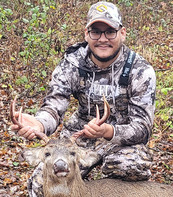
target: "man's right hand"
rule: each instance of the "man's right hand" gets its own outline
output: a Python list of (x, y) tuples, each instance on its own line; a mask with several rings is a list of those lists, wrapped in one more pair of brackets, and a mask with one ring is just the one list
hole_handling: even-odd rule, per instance
[[(12, 124), (10, 128), (12, 129), (10, 130), (17, 131), (19, 135), (25, 137), (27, 139), (31, 140), (36, 137), (34, 130), (41, 131), (39, 132), (44, 132), (44, 129), (42, 124), (37, 120), (36, 119), (35, 117), (28, 114), (23, 113), (21, 114), (21, 118), (20, 122), (23, 126), (24, 127), (20, 129), (18, 125), (14, 124)], [(19, 115), (19, 112), (16, 112), (15, 114), (15, 118), (18, 119)]]

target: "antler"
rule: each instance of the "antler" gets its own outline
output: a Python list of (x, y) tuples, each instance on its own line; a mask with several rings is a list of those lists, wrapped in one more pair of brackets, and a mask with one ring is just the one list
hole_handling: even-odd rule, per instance
[[(102, 118), (100, 120), (100, 116), (99, 109), (98, 105), (96, 105), (96, 124), (99, 126), (102, 124), (109, 118), (110, 114), (110, 107), (105, 97), (106, 96), (103, 96), (104, 104), (104, 113)], [(75, 133), (71, 136), (72, 141), (75, 141), (76, 139), (84, 134), (83, 130), (81, 130)]]
[[(10, 116), (13, 123), (19, 126), (19, 130), (20, 129), (24, 127), (21, 123), (22, 115), (22, 106), (19, 111), (19, 116), (18, 121), (15, 117), (15, 105), (17, 97), (16, 95), (14, 99), (11, 103), (10, 108)], [(43, 133), (39, 131), (35, 130), (34, 131), (35, 135), (41, 139), (46, 143), (48, 143), (49, 140), (47, 136)]]
[(110, 114), (110, 107), (105, 97), (106, 96), (103, 96), (104, 104), (104, 113), (102, 118), (100, 120), (100, 115), (98, 105), (96, 105), (96, 122), (99, 127), (101, 124), (102, 124), (109, 118)]

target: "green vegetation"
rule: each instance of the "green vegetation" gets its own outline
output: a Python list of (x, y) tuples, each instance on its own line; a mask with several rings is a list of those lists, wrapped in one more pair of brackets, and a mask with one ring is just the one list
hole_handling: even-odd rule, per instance
[[(86, 21), (86, 15), (91, 4), (98, 2), (95, 0), (76, 1), (52, 0), (0, 0), (0, 94), (1, 92), (0, 105), (2, 108), (0, 117), (2, 122), (0, 130), (3, 135), (3, 142), (9, 137), (6, 131), (9, 125), (9, 104), (14, 95), (19, 94), (20, 103), (27, 109), (26, 111), (33, 114), (40, 105), (41, 101), (47, 90), (48, 84), (50, 80), (52, 71), (61, 59), (68, 46), (77, 42), (82, 42), (84, 39), (84, 32)], [(154, 152), (154, 158), (155, 164), (152, 171), (154, 180), (161, 182), (171, 183), (173, 180), (173, 159), (172, 155), (173, 151), (173, 118), (173, 75), (172, 60), (173, 62), (172, 49), (172, 15), (173, 1), (169, 0), (109, 0), (109, 2), (115, 2), (121, 10), (124, 17), (124, 25), (127, 29), (127, 37), (126, 44), (131, 48), (146, 58), (153, 66), (156, 72), (157, 78), (156, 113), (153, 130), (149, 146)], [(68, 117), (74, 110), (77, 102), (72, 99), (72, 103), (69, 108)], [(14, 161), (13, 166), (18, 167), (18, 161)], [(3, 154), (8, 153), (3, 146)], [(4, 179), (8, 183), (3, 183), (8, 185), (9, 179)]]

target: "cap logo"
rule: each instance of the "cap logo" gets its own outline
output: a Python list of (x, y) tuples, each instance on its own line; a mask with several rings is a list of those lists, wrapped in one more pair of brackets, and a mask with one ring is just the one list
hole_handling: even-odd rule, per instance
[(102, 4), (98, 6), (97, 7), (96, 9), (100, 12), (105, 12), (103, 11), (107, 10), (107, 6), (106, 6)]

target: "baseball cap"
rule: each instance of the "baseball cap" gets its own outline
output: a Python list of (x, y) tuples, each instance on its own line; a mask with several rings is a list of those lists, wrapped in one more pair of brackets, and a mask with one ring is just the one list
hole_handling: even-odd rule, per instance
[(117, 29), (121, 25), (122, 27), (122, 18), (119, 9), (114, 4), (109, 2), (102, 1), (92, 5), (89, 10), (88, 13), (87, 19), (87, 23), (86, 28), (90, 27), (93, 23), (98, 22), (103, 22), (112, 27)]

